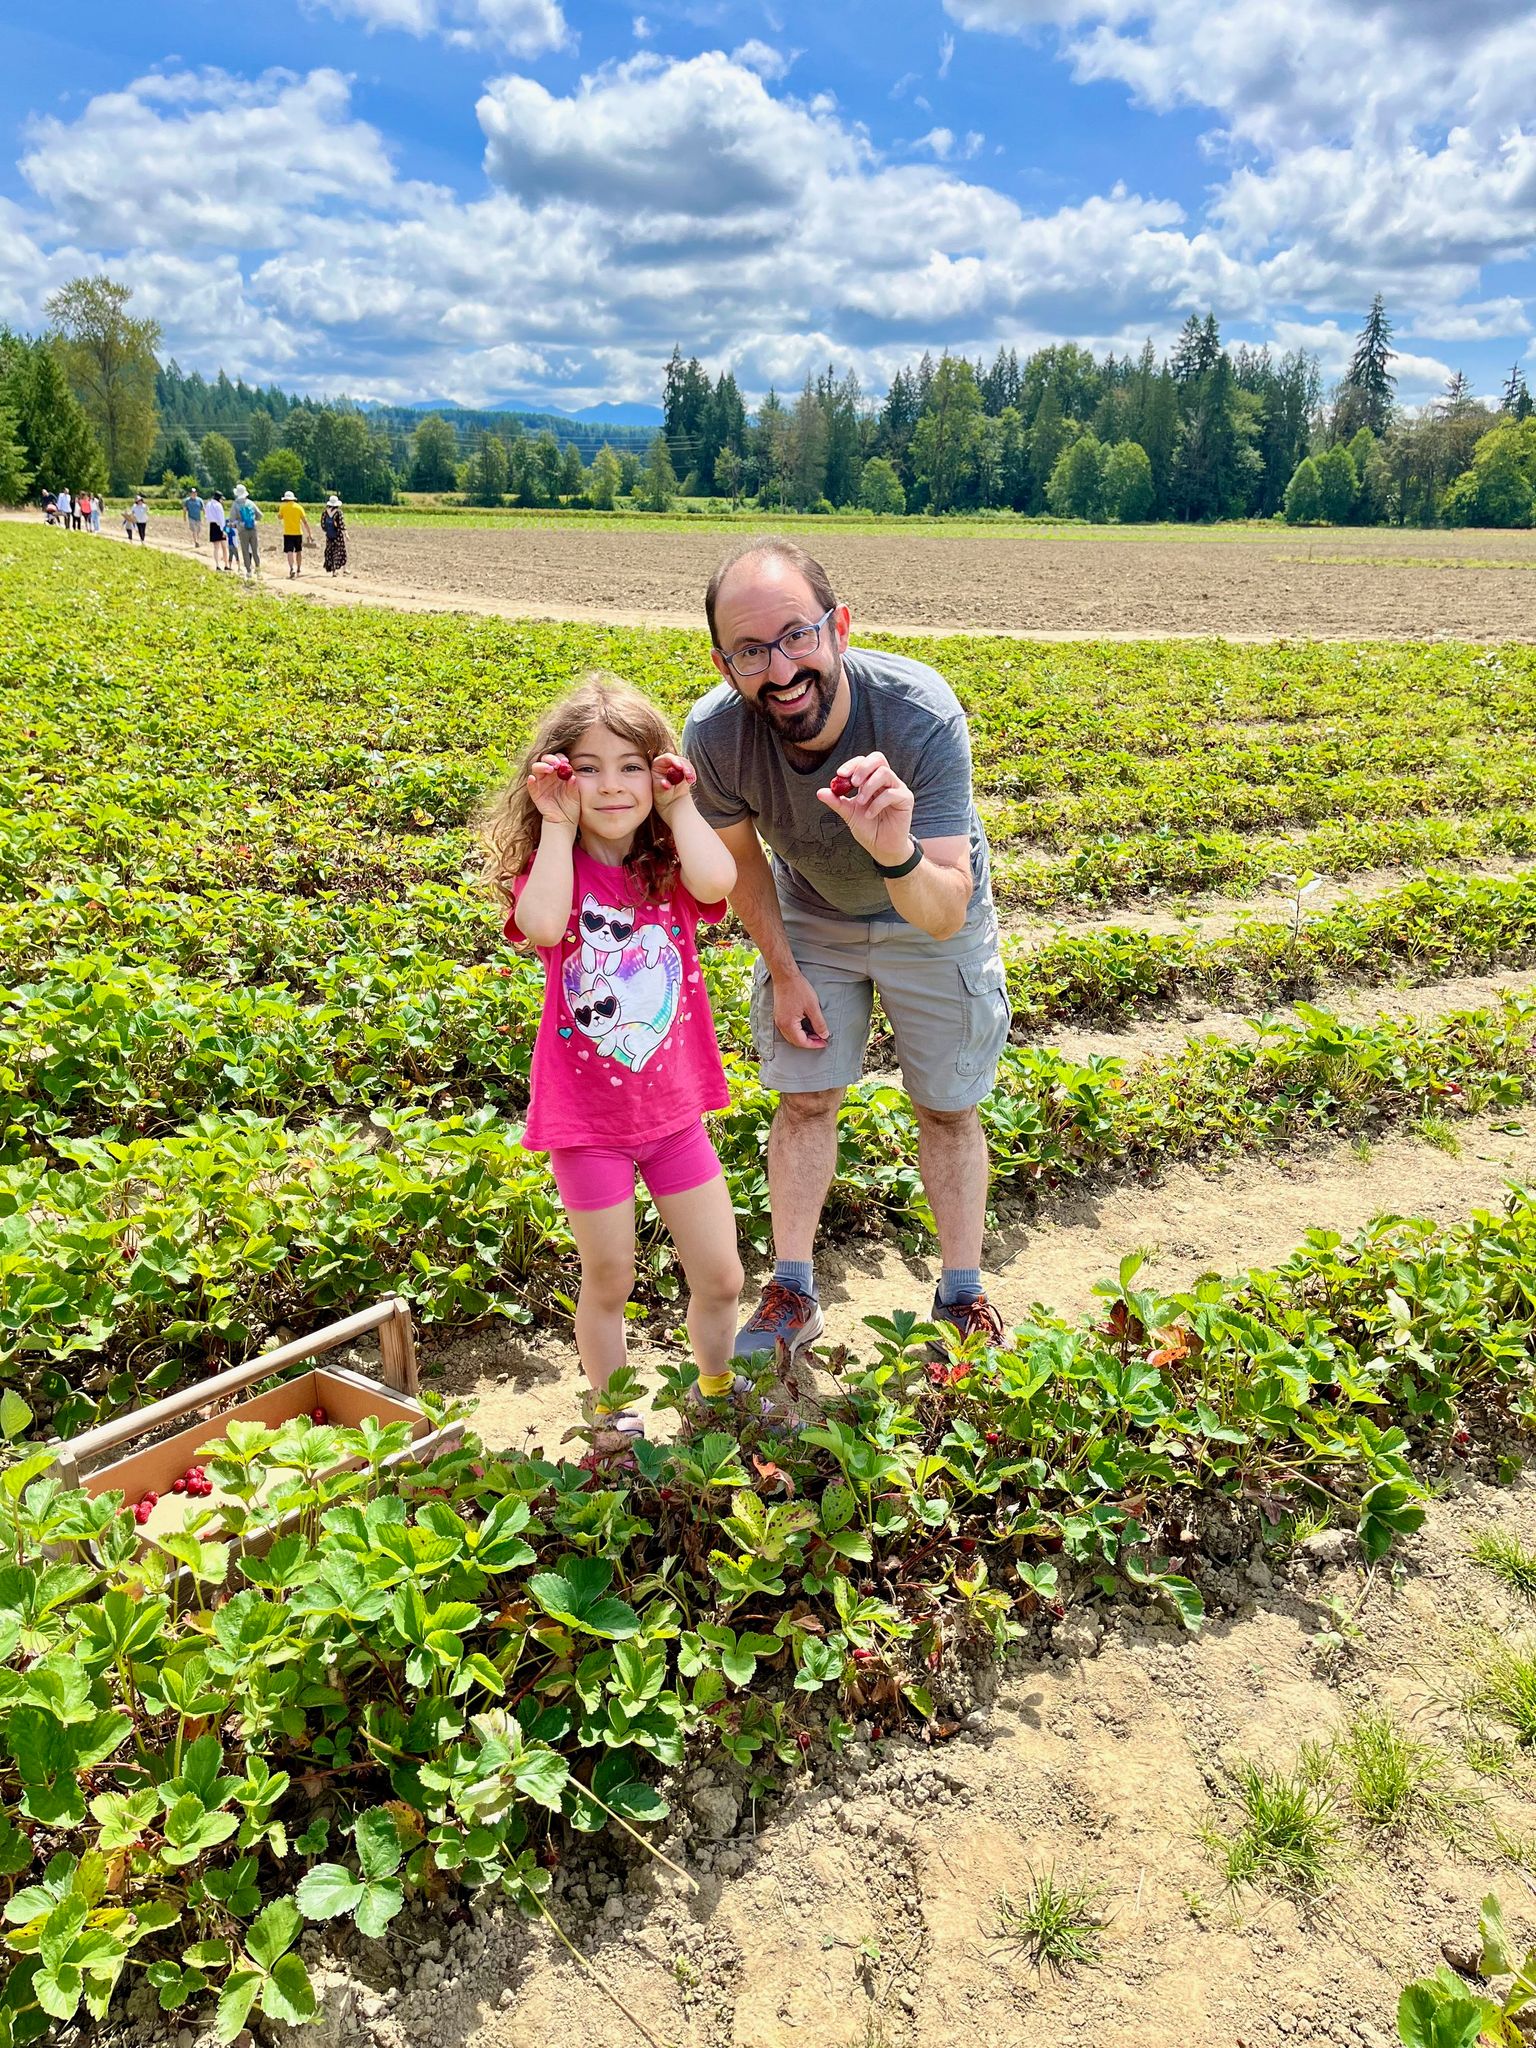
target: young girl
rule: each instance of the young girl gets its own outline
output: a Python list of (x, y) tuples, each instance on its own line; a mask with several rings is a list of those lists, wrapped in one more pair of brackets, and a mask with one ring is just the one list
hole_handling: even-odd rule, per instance
[(595, 1396), (600, 1425), (593, 1449), (612, 1454), (644, 1430), (639, 1416), (603, 1401), (609, 1379), (626, 1361), (624, 1309), (634, 1286), (636, 1172), (643, 1177), (682, 1262), (690, 1290), (688, 1331), (704, 1400), (727, 1397), (742, 1276), (733, 1206), (701, 1114), (727, 1105), (729, 1096), (694, 941), (696, 924), (720, 920), (736, 876), (734, 861), (692, 803), (693, 775), (663, 717), (640, 693), (614, 676), (594, 674), (546, 714), (529, 749), (524, 777), (498, 797), (482, 824), (493, 881), (511, 906), (506, 936), (536, 946), (545, 970), (545, 997), (532, 1057), (530, 1107), (522, 1143), (547, 1151), (580, 1255), (581, 1279), (574, 1331), (580, 1360)]

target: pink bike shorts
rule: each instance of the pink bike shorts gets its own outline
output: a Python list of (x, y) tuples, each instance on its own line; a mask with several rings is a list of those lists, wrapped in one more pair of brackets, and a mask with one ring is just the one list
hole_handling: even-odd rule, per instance
[(701, 1118), (689, 1125), (638, 1145), (609, 1147), (588, 1145), (551, 1149), (549, 1162), (562, 1200), (569, 1210), (597, 1211), (634, 1200), (637, 1168), (653, 1198), (662, 1198), (707, 1184), (723, 1172), (713, 1144)]

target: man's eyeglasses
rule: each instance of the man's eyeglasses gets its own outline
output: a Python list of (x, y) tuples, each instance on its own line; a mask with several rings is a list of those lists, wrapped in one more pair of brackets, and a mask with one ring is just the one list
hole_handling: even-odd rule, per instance
[(722, 658), (739, 679), (748, 679), (768, 671), (775, 651), (782, 651), (788, 661), (797, 662), (817, 651), (823, 630), (837, 609), (834, 604), (814, 623), (794, 627), (770, 642), (747, 642), (731, 654), (719, 649)]

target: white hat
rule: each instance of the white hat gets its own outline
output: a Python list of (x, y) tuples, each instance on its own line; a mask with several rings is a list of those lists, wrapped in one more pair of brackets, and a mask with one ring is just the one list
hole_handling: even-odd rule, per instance
[(341, 501), (338, 496), (332, 493), (327, 501), (327, 507), (340, 507)]
[(292, 490), (288, 490), (283, 493), (282, 502), (296, 502), (295, 495)]
[(247, 487), (242, 483), (236, 485), (234, 494), (237, 499), (244, 499), (248, 494)]

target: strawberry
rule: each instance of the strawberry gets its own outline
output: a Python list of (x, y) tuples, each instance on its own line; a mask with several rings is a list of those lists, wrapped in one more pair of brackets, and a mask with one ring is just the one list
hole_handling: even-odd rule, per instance
[(310, 1411), (309, 1418), (314, 1425), (325, 1425), (328, 1421), (328, 1415), (326, 1409), (318, 1405)]
[(174, 1494), (183, 1495), (188, 1491), (187, 1480), (183, 1475), (172, 1481), (171, 1489)]
[(142, 1500), (132, 1511), (136, 1522), (141, 1527), (147, 1524), (152, 1513), (151, 1507)]
[(561, 759), (555, 763), (554, 773), (563, 782), (568, 782), (574, 779), (574, 770), (568, 761)]
[(849, 776), (840, 772), (831, 777), (830, 792), (836, 797), (844, 799), (856, 795), (858, 786)]
[(670, 787), (676, 787), (684, 782), (687, 778), (686, 771), (679, 763), (669, 763), (661, 769), (662, 779)]
[(159, 1495), (153, 1491), (148, 1491), (143, 1495), (141, 1504), (146, 1505), (151, 1509), (158, 1504)]

